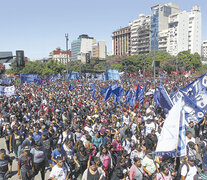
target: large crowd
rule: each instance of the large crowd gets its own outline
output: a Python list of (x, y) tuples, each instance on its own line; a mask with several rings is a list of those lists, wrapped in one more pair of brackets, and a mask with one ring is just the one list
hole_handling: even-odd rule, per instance
[[(103, 103), (103, 96), (100, 95), (100, 91), (111, 84), (118, 83), (126, 90), (130, 88), (134, 90), (139, 82), (142, 88), (145, 83), (143, 79), (133, 78), (124, 78), (121, 82), (97, 81), (86, 79), (70, 81), (59, 81), (51, 82), (47, 85), (27, 84), (15, 84), (16, 90), (16, 94), (10, 97), (2, 97), (0, 100), (0, 136), (5, 139), (6, 149), (0, 148), (0, 180), (6, 180), (11, 177), (12, 165), (12, 161), (18, 161), (18, 166), (17, 170), (19, 179), (28, 180), (33, 180), (38, 173), (42, 174), (40, 179), (45, 180), (45, 173), (49, 171), (49, 176), (51, 180), (67, 180), (71, 179), (86, 180), (117, 180), (121, 179), (138, 180), (161, 180), (184, 179), (188, 180), (199, 179), (207, 179), (207, 123), (206, 116), (200, 123), (196, 124), (192, 122), (186, 127), (187, 149), (187, 155), (183, 157), (179, 157), (173, 158), (168, 155), (158, 156), (155, 153), (156, 148), (166, 117), (162, 109), (156, 106), (153, 100), (153, 94), (146, 95), (142, 104), (137, 101), (134, 107), (126, 105), (124, 97), (122, 101), (115, 103), (113, 97)], [(182, 78), (172, 77), (163, 80), (166, 90), (170, 93), (187, 85), (195, 79), (194, 77)], [(92, 93), (90, 90), (93, 83), (95, 83), (96, 89), (97, 100), (92, 99)], [(147, 78), (148, 83), (146, 91), (153, 89), (153, 79)], [(71, 83), (74, 85), (72, 91), (68, 88)], [(14, 159), (10, 158), (14, 153)]]

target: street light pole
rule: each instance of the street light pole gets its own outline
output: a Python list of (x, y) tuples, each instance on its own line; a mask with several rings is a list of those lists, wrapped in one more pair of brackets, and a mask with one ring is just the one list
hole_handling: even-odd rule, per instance
[(156, 85), (155, 80), (155, 44), (156, 38), (155, 34), (156, 36), (156, 31), (154, 31), (154, 61), (153, 65), (154, 73), (154, 89), (155, 87), (155, 83)]
[(68, 42), (69, 38), (68, 37), (68, 33), (65, 34), (66, 42), (66, 56), (67, 60), (66, 64), (67, 62), (66, 67), (67, 77), (68, 79)]
[(145, 81), (145, 73), (146, 61), (146, 55), (144, 55), (144, 83)]

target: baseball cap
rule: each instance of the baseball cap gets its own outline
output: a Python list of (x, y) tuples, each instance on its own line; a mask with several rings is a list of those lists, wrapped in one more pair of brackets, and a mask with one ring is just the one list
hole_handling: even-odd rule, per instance
[(30, 150), (30, 147), (29, 146), (25, 146), (24, 149), (25, 150)]

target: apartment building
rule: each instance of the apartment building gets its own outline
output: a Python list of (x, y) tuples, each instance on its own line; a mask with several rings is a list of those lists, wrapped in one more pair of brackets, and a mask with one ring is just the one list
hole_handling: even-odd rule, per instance
[(113, 54), (116, 55), (123, 56), (127, 55), (125, 56), (130, 56), (131, 54), (131, 27), (129, 26), (125, 26), (127, 27), (121, 28), (117, 30), (112, 33), (112, 41)]

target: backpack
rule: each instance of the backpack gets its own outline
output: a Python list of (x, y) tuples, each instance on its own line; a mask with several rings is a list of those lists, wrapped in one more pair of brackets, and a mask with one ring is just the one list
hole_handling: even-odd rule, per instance
[(188, 164), (186, 163), (188, 162), (184, 162), (183, 165), (182, 163), (178, 171), (176, 179), (179, 180), (181, 179), (181, 171), (184, 165), (186, 165), (187, 169), (187, 173), (185, 177), (186, 177), (190, 169)]

